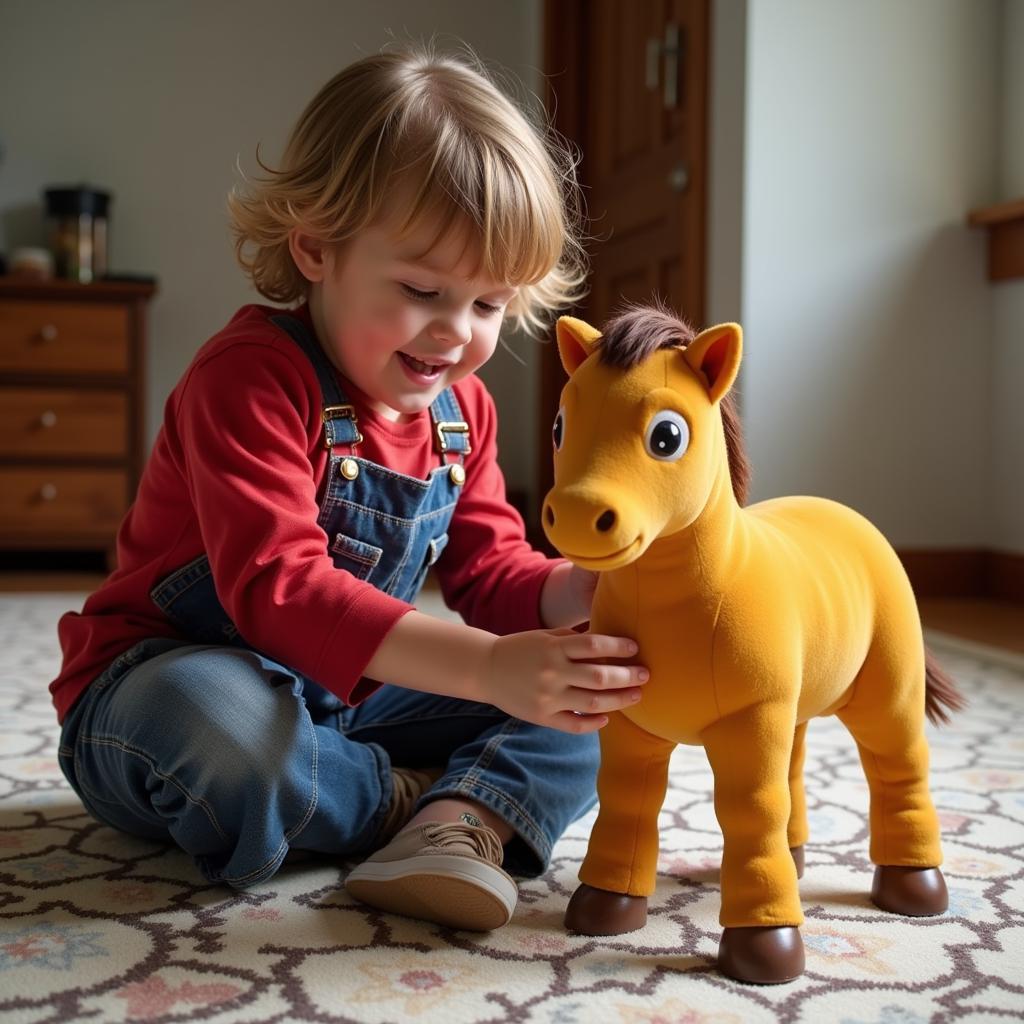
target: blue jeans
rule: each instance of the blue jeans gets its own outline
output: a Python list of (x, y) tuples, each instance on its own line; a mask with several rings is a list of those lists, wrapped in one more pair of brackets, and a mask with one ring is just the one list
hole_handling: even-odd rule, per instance
[(192, 855), (205, 877), (243, 889), (272, 877), (291, 848), (347, 857), (373, 850), (392, 797), (391, 765), (445, 769), (426, 799), (449, 797), (481, 802), (511, 826), (515, 835), (506, 848), (506, 868), (529, 877), (546, 869), (553, 844), (565, 828), (596, 803), (595, 780), (599, 756), (597, 735), (575, 736), (513, 719), (495, 707), (386, 686), (354, 709), (288, 668), (250, 649), (147, 640), (122, 655), (87, 689), (64, 721), (60, 747), (61, 768), (91, 814), (113, 827), (148, 838), (172, 841)]

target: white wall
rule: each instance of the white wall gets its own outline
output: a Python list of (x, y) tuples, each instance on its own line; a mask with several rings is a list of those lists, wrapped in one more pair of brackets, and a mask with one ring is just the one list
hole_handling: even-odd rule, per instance
[[(225, 0), (164, 3), (153, 0), (0, 0), (0, 144), (6, 154), (0, 166), (0, 249), (43, 241), (41, 189), (48, 185), (86, 182), (112, 190), (111, 251), (113, 269), (157, 274), (160, 292), (151, 309), (149, 388), (150, 441), (155, 435), (165, 398), (196, 349), (243, 303), (258, 300), (235, 265), (226, 224), (224, 198), (235, 180), (235, 161), (253, 173), (257, 141), (264, 159), (273, 162), (303, 106), (329, 77), (361, 55), (376, 51), (391, 38), (428, 38), (437, 33), (441, 44), (466, 40), (485, 61), (499, 63), (537, 90), (541, 57), (539, 0), (380, 0), (372, 5), (353, 0)], [(534, 443), (522, 444), (522, 430), (535, 420), (535, 370), (499, 352), (486, 372), (503, 410), (502, 462), (512, 485), (532, 479)], [(536, 343), (512, 341), (515, 347), (530, 350)]]
[(995, 462), (992, 454), (993, 300), (984, 272), (984, 238), (964, 225), (967, 210), (992, 202), (995, 180), (998, 0), (757, 0), (749, 4), (747, 35), (743, 314), (748, 355), (741, 380), (756, 499), (786, 493), (817, 493), (849, 503), (871, 517), (898, 547), (987, 547), (992, 535), (991, 511)]
[[(994, 481), (993, 547), (1007, 551), (1024, 552), (1024, 280), (1015, 279), (992, 285), (994, 308), (992, 413), (994, 429), (993, 473)], [(1000, 66), (1000, 124), (998, 150), (998, 185), (993, 200), (1006, 201), (1024, 199), (1024, 18), (1024, 2), (1020, 0), (1002, 0), (1000, 30), (1002, 43)]]
[(742, 292), (744, 185), (744, 170), (747, 0), (713, 0), (711, 9), (709, 74), (707, 263), (705, 324), (740, 321), (742, 312)]

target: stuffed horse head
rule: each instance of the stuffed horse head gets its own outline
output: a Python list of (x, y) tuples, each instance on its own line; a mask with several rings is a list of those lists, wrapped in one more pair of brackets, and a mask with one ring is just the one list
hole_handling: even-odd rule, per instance
[[(628, 338), (614, 338), (604, 345), (600, 334), (584, 322), (563, 316), (557, 324), (557, 342), (562, 363), (570, 377), (553, 428), (556, 485), (544, 505), (543, 522), (551, 542), (579, 566), (600, 572), (618, 568), (640, 557), (655, 539), (689, 526), (706, 509), (712, 490), (732, 490), (722, 403), (728, 396), (741, 363), (742, 332), (737, 324), (723, 324), (693, 337), (683, 324), (658, 309), (622, 321), (630, 329)], [(732, 402), (724, 412), (732, 435), (738, 439), (738, 419)], [(731, 462), (743, 462), (737, 449)]]

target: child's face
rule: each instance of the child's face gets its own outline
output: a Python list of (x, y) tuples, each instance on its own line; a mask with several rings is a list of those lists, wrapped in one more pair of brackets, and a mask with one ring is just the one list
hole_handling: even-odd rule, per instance
[(425, 224), (400, 238), (396, 225), (386, 221), (363, 230), (338, 250), (324, 250), (322, 279), (314, 282), (310, 297), (311, 310), (320, 340), (331, 360), (346, 377), (369, 398), (372, 407), (389, 419), (399, 420), (419, 414), (447, 387), (475, 371), (493, 355), (506, 308), (517, 290), (492, 279), (476, 269), (476, 255), (463, 234), (449, 235), (424, 254), (434, 237), (433, 225)]

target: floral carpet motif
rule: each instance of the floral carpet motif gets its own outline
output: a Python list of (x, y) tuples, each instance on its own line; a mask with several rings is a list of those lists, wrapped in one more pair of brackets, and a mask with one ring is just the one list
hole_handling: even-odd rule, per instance
[(763, 987), (736, 984), (716, 973), (721, 837), (712, 809), (710, 770), (700, 747), (676, 751), (662, 824), (662, 859), (647, 927), (629, 935), (598, 939), (568, 935), (561, 924), (594, 815), (577, 822), (557, 845), (552, 867), (541, 879), (524, 881), (513, 923), (490, 935), (459, 932), (379, 913), (354, 904), (340, 887), (347, 865), (318, 859), (289, 864), (271, 881), (243, 894), (206, 883), (183, 852), (121, 834), (91, 820), (63, 779), (56, 762), (57, 729), (45, 686), (59, 665), (54, 623), (81, 595), (0, 596), (0, 1020), (7, 1024), (126, 1021), (273, 1024), (280, 1022), (405, 1022), (589, 1024), (749, 1024), (763, 1021), (886, 1024), (1024, 1020), (1024, 661), (936, 636), (931, 644), (966, 692), (971, 706), (945, 729), (931, 730), (933, 791), (943, 824), (950, 911), (940, 918), (908, 919), (882, 914), (867, 899), (872, 869), (867, 857), (867, 792), (853, 742), (835, 719), (813, 721), (808, 731), (806, 770), (811, 832), (802, 887), (807, 974), (790, 985)]

